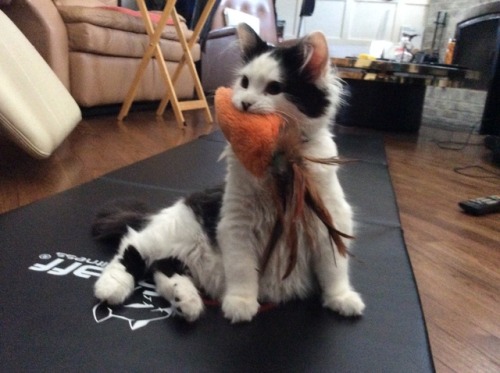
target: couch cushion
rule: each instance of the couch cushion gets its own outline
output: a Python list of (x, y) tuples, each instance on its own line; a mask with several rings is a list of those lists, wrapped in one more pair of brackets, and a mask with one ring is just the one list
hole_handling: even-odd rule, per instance
[[(124, 99), (141, 60), (137, 58), (129, 58), (105, 56), (95, 54), (76, 52), (70, 52), (71, 78), (71, 88), (74, 99), (83, 107), (121, 103)], [(134, 101), (149, 101), (160, 100), (165, 96), (166, 90), (164, 82), (157, 63), (153, 60), (149, 62), (140, 83)], [(185, 65), (175, 85), (175, 91), (179, 99), (193, 98), (193, 80), (186, 65)], [(172, 75), (179, 64), (175, 62), (166, 61), (168, 71)], [(110, 85), (109, 82), (118, 82)]]
[(117, 0), (54, 0), (55, 5), (58, 6), (84, 6), (88, 7), (109, 6), (115, 6), (119, 3), (118, 2)]
[[(67, 24), (69, 47), (71, 51), (77, 51), (109, 56), (116, 56), (141, 58), (149, 45), (149, 38), (147, 35), (134, 33), (101, 27), (88, 23), (71, 23)], [(160, 39), (160, 46), (165, 60), (178, 62), (184, 54), (180, 42), (168, 39)], [(193, 59), (196, 61), (200, 59), (200, 48), (199, 44), (195, 44), (192, 49)]]
[[(141, 18), (106, 8), (71, 6), (61, 6), (57, 8), (66, 24), (77, 23), (87, 23), (106, 28), (132, 32), (142, 34), (146, 34), (146, 30), (143, 22)], [(167, 25), (162, 34), (162, 38), (174, 40), (178, 40), (174, 25)], [(183, 21), (180, 28), (188, 41), (192, 35), (192, 31), (188, 29)]]

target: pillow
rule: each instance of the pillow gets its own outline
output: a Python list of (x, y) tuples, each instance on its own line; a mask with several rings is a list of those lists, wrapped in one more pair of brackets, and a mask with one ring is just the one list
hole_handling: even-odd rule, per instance
[(0, 28), (2, 32), (0, 39), (0, 100), (0, 127), (5, 134), (31, 155), (38, 158), (46, 158), (54, 151), (72, 130), (81, 121), (81, 112), (77, 104), (59, 79), (32, 45), (21, 32), (4, 13), (0, 11)]

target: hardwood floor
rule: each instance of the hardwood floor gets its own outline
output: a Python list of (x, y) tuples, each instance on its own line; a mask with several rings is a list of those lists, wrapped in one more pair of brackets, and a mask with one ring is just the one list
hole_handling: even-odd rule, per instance
[[(426, 128), (422, 128), (419, 135), (384, 134), (386, 149), (392, 180), (397, 196), (405, 238), (421, 297), (437, 372), (500, 372), (500, 214), (472, 218), (460, 212), (456, 202), (468, 198), (500, 193), (500, 178), (484, 179), (464, 176), (455, 172), (453, 168), (471, 165), (481, 165), (498, 174), (500, 170), (490, 165), (487, 159), (488, 151), (482, 146), (467, 146), (461, 151), (446, 150), (439, 147), (437, 141), (465, 141), (465, 135)], [(113, 116), (102, 116), (84, 120), (54, 154), (48, 160), (34, 160), (0, 136), (0, 214), (96, 178), (110, 171), (133, 163), (211, 132), (215, 128), (203, 124), (203, 116), (196, 114), (187, 116), (188, 126), (184, 129), (178, 129), (170, 113), (163, 119), (156, 118), (153, 112), (132, 112), (124, 123), (118, 124)], [(472, 136), (470, 142), (482, 142), (482, 136)], [(484, 175), (478, 168), (464, 171)]]
[[(488, 164), (488, 151), (482, 146), (468, 146), (459, 151), (441, 149), (435, 141), (466, 141), (466, 134), (453, 134), (431, 129), (422, 129), (418, 138), (386, 134), (386, 149), (391, 176), (397, 197), (405, 239), (418, 285), (427, 325), (437, 372), (500, 372), (500, 214), (474, 217), (463, 214), (457, 205), (458, 201), (470, 198), (500, 193), (500, 178), (467, 177), (455, 172), (453, 168), (471, 165), (480, 165), (499, 175), (500, 170)], [(470, 169), (466, 171), (482, 177), (488, 174), (479, 169)], [(482, 136), (472, 136), (471, 143), (482, 143)]]
[(49, 159), (41, 160), (31, 158), (0, 135), (0, 213), (22, 206), (45, 197), (89, 181), (111, 171), (149, 157), (194, 139), (213, 130), (212, 126), (205, 125), (202, 113), (194, 112), (186, 112), (186, 119), (189, 125), (181, 129), (177, 125), (171, 112), (167, 112), (164, 118), (158, 117), (153, 112), (131, 112), (124, 122), (118, 122), (115, 115), (95, 117), (83, 120)]

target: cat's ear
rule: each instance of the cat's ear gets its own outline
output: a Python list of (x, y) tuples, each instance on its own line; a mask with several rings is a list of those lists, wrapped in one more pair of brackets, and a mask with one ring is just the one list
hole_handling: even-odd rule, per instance
[(323, 33), (319, 32), (313, 32), (302, 39), (302, 44), (304, 48), (304, 69), (310, 74), (311, 78), (315, 81), (320, 78), (325, 76), (329, 70), (330, 59), (328, 45), (327, 41)]
[(262, 40), (259, 36), (250, 26), (245, 23), (240, 23), (237, 28), (237, 32), (241, 51), (243, 59), (247, 62), (253, 58), (267, 51), (269, 48), (266, 42)]

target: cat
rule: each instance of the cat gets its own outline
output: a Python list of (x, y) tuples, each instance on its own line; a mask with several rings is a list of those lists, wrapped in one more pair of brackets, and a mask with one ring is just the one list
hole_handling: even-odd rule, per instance
[[(116, 205), (102, 211), (96, 218), (92, 229), (97, 239), (120, 238), (118, 253), (104, 270), (94, 287), (95, 297), (111, 305), (122, 305), (146, 271), (152, 272), (157, 289), (187, 321), (193, 321), (199, 318), (205, 308), (200, 293), (220, 302), (224, 316), (233, 323), (250, 321), (256, 316), (261, 302), (281, 303), (291, 299), (306, 298), (316, 291), (321, 291), (324, 306), (344, 316), (361, 316), (365, 308), (362, 298), (351, 286), (348, 271), (348, 256), (339, 255), (337, 246), (332, 251), (332, 243), (325, 227), (318, 219), (311, 219), (315, 234), (314, 242), (307, 238), (301, 229), (298, 233), (298, 247), (296, 265), (286, 278), (281, 277), (286, 269), (286, 248), (283, 239), (279, 241), (265, 269), (259, 267), (276, 215), (269, 192), (264, 181), (255, 177), (242, 166), (228, 144), (223, 154), (227, 163), (227, 171), (224, 185), (206, 191), (195, 193), (156, 213), (148, 214), (144, 208), (134, 204)], [(341, 84), (330, 69), (328, 46), (324, 35), (320, 32), (311, 33), (292, 45), (275, 47), (267, 44), (248, 25), (240, 24), (237, 30), (244, 63), (235, 80), (232, 101), (237, 109), (252, 113), (279, 113), (299, 124), (303, 139), (301, 145), (303, 154), (317, 158), (337, 157), (337, 149), (330, 131), (330, 125), (341, 98)], [(349, 236), (353, 233), (352, 210), (346, 199), (336, 174), (336, 166), (313, 163), (307, 165), (322, 199), (330, 214), (335, 217), (335, 228)]]

